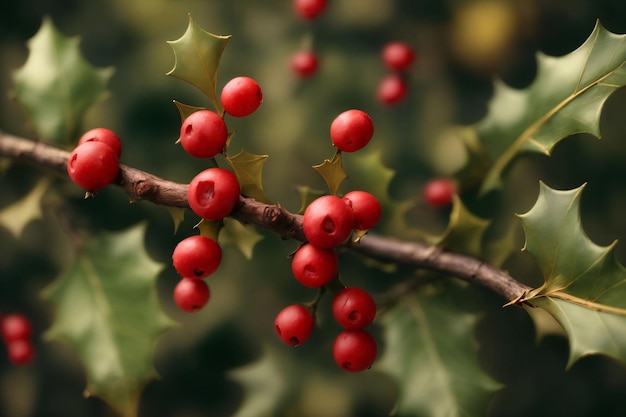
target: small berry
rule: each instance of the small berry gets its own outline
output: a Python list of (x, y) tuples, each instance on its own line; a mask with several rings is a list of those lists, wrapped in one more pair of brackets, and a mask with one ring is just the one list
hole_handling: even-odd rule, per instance
[(122, 151), (122, 145), (120, 140), (118, 136), (112, 131), (108, 129), (104, 128), (96, 128), (88, 131), (83, 134), (78, 141), (78, 145), (82, 144), (89, 141), (95, 141), (104, 143), (110, 146), (114, 150), (118, 157), (121, 157)]
[(114, 181), (119, 171), (119, 159), (113, 148), (103, 142), (93, 141), (87, 141), (74, 149), (69, 158), (67, 168), (68, 175), (79, 186), (89, 191), (95, 191), (105, 187)]
[(374, 125), (369, 115), (361, 110), (352, 109), (344, 112), (337, 116), (330, 125), (330, 134), (333, 145), (343, 152), (354, 152), (366, 146), (372, 138), (374, 130)]
[(355, 220), (354, 228), (358, 230), (366, 230), (375, 226), (378, 222), (382, 214), (381, 206), (378, 200), (370, 193), (363, 191), (355, 190), (344, 195), (343, 199), (353, 211)]
[(178, 307), (183, 311), (192, 313), (198, 311), (204, 307), (210, 298), (210, 291), (208, 285), (202, 280), (191, 278), (182, 278), (176, 286), (173, 295), (174, 300)]
[(348, 372), (358, 372), (370, 368), (375, 360), (377, 353), (377, 347), (374, 339), (366, 330), (344, 330), (336, 337), (333, 347), (333, 356), (335, 361), (340, 368)]
[(262, 101), (262, 91), (259, 85), (252, 78), (246, 77), (236, 77), (229, 81), (223, 88), (221, 95), (221, 101), (225, 111), (229, 114), (235, 117), (243, 117), (252, 114), (260, 105)]
[(190, 183), (188, 193), (188, 202), (193, 211), (198, 215), (209, 220), (219, 220), (227, 216), (231, 213), (238, 201), (240, 193), (240, 187), (236, 177), (233, 173), (225, 169), (219, 168), (209, 168), (196, 175)]
[(180, 130), (180, 136), (181, 144), (185, 151), (194, 157), (203, 158), (211, 158), (223, 151), (227, 141), (228, 136), (228, 132), (226, 124), (222, 118), (217, 113), (207, 110), (201, 110), (193, 113), (186, 118), (183, 123)]
[(293, 4), (295, 13), (303, 19), (312, 20), (318, 17), (324, 10), (326, 6), (327, 0), (294, 0)]
[(175, 248), (172, 257), (174, 266), (177, 272), (184, 277), (201, 279), (210, 275), (216, 271), (220, 264), (222, 259), (222, 252), (221, 248), (217, 242), (207, 237), (199, 235), (195, 235), (186, 238), (179, 242)]
[(384, 64), (393, 71), (404, 71), (414, 62), (415, 56), (410, 46), (404, 42), (394, 41), (386, 44), (382, 49), (381, 57)]
[(303, 344), (309, 338), (313, 331), (315, 325), (315, 321), (312, 315), (304, 306), (298, 304), (294, 304), (286, 307), (277, 314), (274, 324), (275, 330), (279, 338), (286, 344), (294, 347)]
[(35, 354), (35, 350), (32, 344), (29, 340), (15, 340), (7, 343), (7, 352), (8, 358), (13, 364), (18, 366), (23, 365), (29, 362), (34, 358)]
[(380, 83), (377, 90), (377, 97), (378, 101), (384, 104), (390, 105), (399, 103), (406, 98), (408, 87), (406, 82), (402, 77), (392, 74), (385, 77)]
[(453, 181), (446, 178), (437, 178), (429, 181), (423, 188), (423, 197), (428, 204), (435, 208), (439, 208), (450, 205), (456, 191), (456, 187)]
[(338, 274), (339, 268), (338, 256), (334, 249), (326, 249), (317, 247), (307, 242), (297, 250), (293, 257), (291, 266), (293, 274), (298, 281), (303, 285), (310, 288), (318, 288), (324, 286), (329, 282)]
[(24, 316), (20, 314), (10, 314), (3, 317), (0, 322), (0, 332), (5, 343), (9, 343), (18, 340), (26, 340), (30, 338), (32, 330), (30, 321)]
[(293, 71), (302, 78), (306, 78), (312, 76), (316, 72), (318, 65), (318, 60), (316, 55), (311, 51), (299, 51), (294, 54), (290, 59), (290, 66)]
[(354, 223), (354, 214), (351, 208), (341, 199), (335, 196), (327, 195), (318, 198), (311, 202), (304, 212), (303, 221), (303, 228), (305, 236), (312, 245), (322, 248), (330, 248), (341, 245), (350, 235), (352, 231)]
[(359, 288), (352, 287), (341, 290), (337, 293), (333, 299), (332, 304), (332, 313), (336, 321), (344, 328), (353, 330), (360, 329), (370, 324), (373, 320), (376, 314), (376, 304), (370, 295), (365, 291)]

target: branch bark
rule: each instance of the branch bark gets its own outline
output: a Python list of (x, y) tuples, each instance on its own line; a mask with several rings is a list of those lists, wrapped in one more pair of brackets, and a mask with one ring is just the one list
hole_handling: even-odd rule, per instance
[[(505, 272), (491, 266), (476, 258), (415, 242), (403, 241), (370, 233), (361, 239), (359, 243), (350, 245), (351, 249), (381, 261), (390, 262), (436, 271), (484, 286), (503, 296), (508, 301), (514, 301), (530, 288), (514, 279)], [(146, 200), (159, 205), (188, 208), (187, 198), (188, 184), (181, 184), (166, 180), (141, 170), (122, 164), (115, 184), (123, 189), (132, 201)], [(264, 204), (253, 199), (242, 196), (231, 216), (241, 221), (253, 224), (290, 239), (305, 241), (301, 215), (291, 213), (280, 206)], [(67, 163), (70, 153), (48, 144), (14, 136), (0, 131), (0, 155), (18, 161), (23, 161), (65, 176)]]

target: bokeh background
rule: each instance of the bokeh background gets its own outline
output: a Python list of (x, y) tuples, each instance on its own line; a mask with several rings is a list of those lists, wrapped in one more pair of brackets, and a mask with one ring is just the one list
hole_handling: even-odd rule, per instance
[[(264, 103), (252, 117), (228, 120), (230, 130), (237, 130), (231, 149), (271, 155), (263, 170), (266, 195), (294, 212), (299, 206), (297, 187), (304, 184), (322, 190), (325, 184), (310, 167), (333, 155), (327, 129), (335, 115), (350, 107), (368, 111), (377, 126), (371, 147), (396, 174), (389, 189), (392, 199), (415, 201), (410, 221), (433, 232), (445, 229), (447, 213), (434, 211), (421, 202), (421, 187), (430, 177), (452, 174), (466, 158), (449, 127), (473, 124), (484, 116), (495, 76), (521, 89), (535, 78), (537, 51), (556, 56), (571, 52), (587, 38), (598, 18), (612, 32), (626, 33), (626, 2), (619, 0), (331, 0), (323, 18), (311, 24), (294, 17), (289, 0), (106, 0), (27, 0), (0, 2), (0, 130), (32, 138), (21, 109), (9, 99), (12, 72), (24, 64), (28, 51), (25, 45), (47, 14), (64, 35), (81, 37), (81, 49), (88, 60), (98, 67), (115, 66), (108, 98), (89, 111), (84, 129), (103, 125), (117, 131), (124, 144), (123, 162), (175, 181), (187, 182), (205, 165), (174, 145), (181, 120), (172, 100), (209, 107), (209, 101), (188, 84), (164, 74), (173, 67), (174, 56), (166, 41), (178, 39), (186, 29), (188, 12), (200, 26), (213, 33), (233, 35), (222, 58), (217, 87), (236, 75), (255, 77), (264, 90)], [(175, 235), (167, 210), (145, 203), (129, 205), (119, 189), (103, 190), (96, 200), (86, 201), (71, 184), (58, 185), (69, 199), (65, 208), (76, 224), (86, 230), (121, 230), (143, 219), (148, 219), (147, 247), (152, 258), (168, 265), (158, 279), (160, 300), (167, 314), (181, 324), (158, 341), (154, 364), (162, 379), (149, 383), (140, 405), (140, 416), (189, 417), (234, 415), (245, 394), (230, 372), (255, 361), (268, 349), (279, 353), (303, 389), (283, 401), (279, 416), (383, 416), (392, 410), (396, 389), (391, 379), (375, 369), (357, 376), (341, 374), (332, 361), (329, 348), (337, 330), (324, 314), (317, 339), (293, 352), (282, 347), (272, 331), (273, 316), (285, 305), (310, 299), (316, 294), (295, 284), (286, 256), (297, 246), (269, 234), (256, 248), (250, 262), (232, 246), (225, 246), (224, 264), (211, 284), (213, 296), (206, 309), (193, 315), (179, 313), (170, 297), (178, 278), (169, 265), (173, 246), (192, 231), (196, 219), (189, 215)], [(568, 341), (555, 335), (536, 342), (531, 319), (520, 309), (501, 309), (502, 298), (478, 288), (475, 293), (482, 316), (476, 331), (482, 366), (505, 387), (493, 397), (490, 416), (623, 415), (626, 404), (626, 366), (602, 357), (587, 357), (566, 372)], [(38, 293), (62, 271), (64, 251), (55, 244), (55, 223), (38, 221), (28, 226), (20, 240), (0, 228), (0, 313), (22, 312), (34, 320), (38, 357), (33, 365), (15, 369), (0, 352), (0, 417), (53, 416), (114, 416), (113, 412), (98, 399), (84, 399), (85, 374), (71, 347), (42, 340), (52, 320), (50, 307), (41, 301)], [(550, 159), (536, 156), (520, 159), (510, 170), (504, 195), (469, 203), (476, 214), (490, 213), (496, 205), (504, 217), (529, 210), (536, 198), (540, 178), (554, 188), (571, 188), (589, 182), (582, 201), (583, 224), (590, 237), (601, 245), (626, 238), (626, 131), (623, 127), (626, 92), (618, 91), (607, 101), (601, 122), (602, 140), (579, 134), (558, 145)], [(389, 40), (404, 40), (413, 46), (419, 58), (410, 73), (410, 98), (392, 109), (376, 102), (375, 88), (386, 72), (380, 60), (380, 48)], [(405, 278), (364, 266), (358, 257), (347, 254), (341, 259), (346, 281), (380, 294)], [(28, 166), (10, 167), (0, 180), (0, 209), (25, 194), (42, 174)], [(291, 73), (287, 64), (290, 55), (311, 40), (322, 64), (316, 76), (304, 83)], [(541, 276), (526, 253), (513, 255), (505, 267), (529, 286), (541, 283)], [(626, 248), (620, 242), (617, 256), (626, 263)], [(277, 376), (270, 369), (264, 377), (269, 385)]]

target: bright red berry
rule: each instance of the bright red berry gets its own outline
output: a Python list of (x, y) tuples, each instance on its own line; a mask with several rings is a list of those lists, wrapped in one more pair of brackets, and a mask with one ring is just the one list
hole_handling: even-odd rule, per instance
[(299, 51), (294, 54), (290, 59), (290, 66), (293, 71), (298, 75), (303, 78), (309, 77), (315, 73), (317, 69), (318, 65), (318, 60), (316, 55), (311, 51)]
[(308, 310), (303, 305), (295, 304), (286, 307), (277, 314), (274, 324), (275, 330), (280, 339), (286, 344), (294, 347), (303, 344), (309, 338), (313, 331), (315, 324), (314, 318)]
[(221, 101), (225, 111), (229, 114), (236, 117), (243, 117), (252, 114), (260, 106), (263, 97), (262, 90), (254, 79), (247, 77), (236, 77), (229, 81), (223, 88), (221, 95)]
[(9, 343), (18, 340), (28, 340), (31, 336), (32, 329), (31, 328), (31, 324), (28, 318), (20, 314), (10, 314), (3, 317), (0, 322), (0, 332), (5, 343)]
[(423, 196), (426, 202), (433, 207), (438, 208), (450, 205), (456, 191), (456, 187), (453, 181), (447, 178), (437, 178), (429, 181), (423, 188)]
[(181, 310), (187, 312), (197, 312), (205, 306), (210, 297), (210, 291), (208, 285), (202, 280), (191, 278), (182, 278), (176, 286), (173, 295), (174, 301)]
[(8, 358), (13, 364), (18, 366), (23, 365), (29, 362), (33, 359), (35, 354), (35, 350), (31, 342), (28, 340), (19, 339), (21, 340), (15, 340), (7, 343), (7, 352)]
[(330, 195), (326, 195), (318, 198), (311, 202), (305, 211), (303, 218), (303, 227), (305, 236), (312, 245), (322, 248), (331, 248), (342, 244), (350, 235), (352, 231), (354, 223), (354, 214), (351, 208), (340, 198)]
[(337, 116), (330, 125), (330, 134), (333, 145), (343, 152), (353, 152), (359, 150), (368, 144), (373, 135), (374, 129), (373, 123), (369, 115), (361, 110), (352, 109), (344, 112)]
[(400, 75), (392, 74), (385, 77), (380, 83), (377, 90), (377, 97), (378, 101), (384, 104), (390, 105), (399, 103), (406, 98), (408, 87), (406, 82)]
[(207, 110), (201, 110), (193, 113), (186, 118), (183, 123), (180, 130), (180, 138), (181, 144), (185, 151), (194, 157), (203, 158), (211, 158), (223, 151), (227, 141), (228, 136), (228, 132), (226, 124), (223, 119), (215, 112)]
[(104, 143), (110, 146), (114, 150), (118, 157), (121, 157), (122, 149), (122, 145), (120, 140), (118, 136), (112, 131), (108, 129), (104, 128), (94, 128), (84, 133), (80, 138), (78, 142), (78, 146), (82, 144), (89, 141), (95, 141)]
[(353, 330), (362, 328), (370, 324), (373, 320), (376, 314), (376, 305), (372, 297), (365, 291), (359, 288), (353, 287), (342, 289), (337, 293), (333, 299), (332, 304), (332, 313), (335, 319), (342, 327)]
[(353, 211), (355, 220), (354, 228), (358, 230), (366, 230), (375, 226), (378, 222), (382, 214), (381, 206), (378, 200), (370, 193), (363, 191), (355, 190), (344, 195), (343, 199)]
[(195, 235), (186, 238), (179, 242), (175, 248), (172, 257), (174, 266), (177, 272), (184, 277), (201, 279), (207, 277), (217, 270), (222, 260), (222, 252), (221, 248), (217, 242), (207, 237), (199, 235)]
[(69, 158), (67, 166), (67, 172), (71, 179), (79, 186), (89, 191), (94, 191), (105, 187), (114, 181), (119, 171), (119, 159), (113, 148), (103, 142), (93, 141), (87, 141), (74, 149)]
[(198, 215), (209, 220), (218, 220), (228, 216), (231, 213), (238, 201), (240, 193), (240, 187), (236, 177), (233, 173), (225, 169), (219, 168), (209, 168), (197, 174), (189, 184), (188, 197), (189, 204), (193, 211)]
[(375, 360), (377, 353), (377, 348), (375, 340), (367, 331), (361, 329), (359, 330), (345, 330), (340, 333), (335, 340), (333, 348), (333, 356), (335, 361), (340, 368), (348, 372), (358, 372), (370, 368)]
[(384, 64), (393, 71), (404, 71), (414, 62), (415, 58), (414, 52), (406, 42), (394, 41), (386, 44), (382, 49), (381, 57)]
[(324, 10), (326, 6), (327, 0), (294, 0), (293, 4), (295, 13), (303, 19), (312, 20), (318, 17)]
[(291, 266), (294, 277), (304, 286), (312, 288), (318, 288), (324, 286), (329, 282), (338, 274), (339, 268), (338, 256), (334, 249), (326, 249), (317, 247), (308, 243), (301, 246), (296, 252), (293, 257)]

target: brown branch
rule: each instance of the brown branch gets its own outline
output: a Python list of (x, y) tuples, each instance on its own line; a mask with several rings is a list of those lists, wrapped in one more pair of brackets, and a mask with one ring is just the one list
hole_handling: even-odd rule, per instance
[[(413, 242), (404, 241), (373, 234), (368, 234), (362, 238), (358, 244), (352, 244), (351, 249), (376, 259), (436, 271), (487, 287), (510, 301), (517, 299), (530, 288), (511, 277), (505, 272), (491, 266), (476, 258)], [(160, 178), (151, 174), (122, 164), (119, 175), (115, 183), (123, 189), (132, 201), (146, 200), (161, 205), (187, 208), (187, 184), (180, 184)], [(242, 196), (231, 216), (241, 221), (259, 226), (287, 238), (291, 238), (301, 241), (305, 240), (302, 225), (302, 216), (290, 212), (279, 206), (264, 204), (253, 199)], [(60, 149), (50, 145), (10, 135), (0, 131), (0, 155), (15, 160), (23, 161), (65, 175), (69, 152)]]

